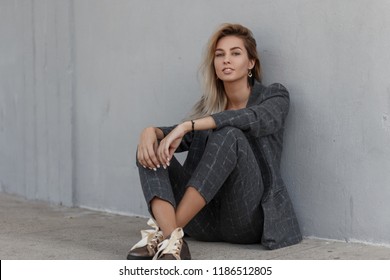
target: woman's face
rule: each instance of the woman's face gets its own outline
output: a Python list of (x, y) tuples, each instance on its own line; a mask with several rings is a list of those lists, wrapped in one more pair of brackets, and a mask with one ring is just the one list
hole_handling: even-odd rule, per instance
[(234, 36), (227, 36), (220, 39), (217, 44), (216, 47), (214, 59), (214, 65), (217, 77), (224, 82), (235, 82), (243, 80), (247, 81), (248, 70), (254, 68), (254, 60), (249, 60), (247, 52), (242, 39), (238, 37)]

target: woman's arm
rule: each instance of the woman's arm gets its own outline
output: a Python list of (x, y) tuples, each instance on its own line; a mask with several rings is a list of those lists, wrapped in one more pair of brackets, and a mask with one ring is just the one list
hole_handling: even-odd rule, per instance
[(212, 115), (218, 129), (227, 126), (235, 127), (256, 137), (266, 136), (274, 133), (281, 129), (284, 125), (284, 122), (289, 110), (289, 93), (283, 85), (279, 84), (272, 84), (263, 94), (256, 105), (244, 109), (223, 111)]
[(176, 126), (160, 143), (157, 153), (159, 162), (163, 164), (164, 168), (169, 165), (169, 163), (174, 153), (179, 146), (184, 136), (185, 135), (193, 130), (205, 130), (217, 128), (214, 119), (210, 116), (203, 118), (191, 121), (186, 121)]
[(157, 137), (158, 140), (161, 140), (165, 137), (163, 132), (160, 128), (156, 127), (154, 127), (155, 133)]
[[(215, 122), (213, 118), (211, 116), (207, 116), (202, 118), (190, 121), (187, 121), (181, 124), (186, 127), (187, 132), (192, 131), (192, 125), (194, 129), (195, 130), (205, 130), (214, 129), (217, 127)], [(193, 125), (192, 123), (193, 121)]]

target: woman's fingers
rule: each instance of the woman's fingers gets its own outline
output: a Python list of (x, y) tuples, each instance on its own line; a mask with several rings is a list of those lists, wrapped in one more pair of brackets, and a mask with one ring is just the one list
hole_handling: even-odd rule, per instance
[(160, 168), (160, 163), (156, 156), (155, 149), (152, 147), (140, 147), (138, 151), (138, 160), (141, 165), (145, 168), (147, 168), (155, 170), (158, 168)]
[(141, 132), (138, 148), (137, 158), (139, 163), (145, 168), (153, 169), (155, 170), (160, 167), (160, 162), (158, 159), (157, 154), (158, 142), (156, 133), (154, 127), (148, 127)]
[(148, 152), (147, 150), (148, 156), (146, 158), (147, 166), (151, 169), (155, 170), (160, 167), (159, 163), (155, 155), (154, 151), (149, 149)]
[(160, 145), (158, 149), (158, 153), (159, 161), (163, 164), (167, 164), (165, 165), (169, 166), (170, 161), (172, 158), (174, 153), (177, 149), (179, 146), (184, 135), (184, 133), (179, 125), (166, 136), (160, 143)]
[(144, 152), (146, 152), (144, 148), (140, 147), (138, 149), (138, 154), (137, 158), (139, 163), (145, 168), (148, 168), (148, 162), (146, 158), (149, 156)]
[(164, 138), (160, 143), (159, 147), (157, 152), (159, 161), (161, 162), (164, 168), (168, 168), (166, 167), (169, 166), (169, 159), (167, 155), (166, 157), (166, 150), (169, 149), (169, 143), (167, 140), (167, 138)]
[(184, 132), (180, 126), (178, 126), (170, 133), (163, 139), (162, 139), (158, 145), (156, 134), (152, 131), (148, 130), (144, 130), (141, 136), (138, 152), (138, 160), (145, 168), (149, 168), (155, 170), (161, 167), (167, 168), (174, 153), (179, 146), (181, 142)]

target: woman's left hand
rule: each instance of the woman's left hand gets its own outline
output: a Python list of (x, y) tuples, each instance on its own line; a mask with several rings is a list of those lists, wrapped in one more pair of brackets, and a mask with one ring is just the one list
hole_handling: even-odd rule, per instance
[(161, 141), (158, 148), (157, 153), (158, 158), (161, 163), (166, 163), (163, 165), (165, 169), (167, 165), (168, 167), (171, 159), (174, 153), (179, 146), (184, 136), (188, 131), (186, 127), (188, 126), (184, 123), (178, 125), (163, 139)]

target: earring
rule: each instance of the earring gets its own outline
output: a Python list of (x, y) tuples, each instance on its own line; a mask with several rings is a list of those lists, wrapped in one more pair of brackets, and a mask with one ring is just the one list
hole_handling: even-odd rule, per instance
[(251, 87), (253, 87), (255, 83), (255, 78), (252, 73), (251, 69), (249, 69), (248, 74), (248, 85)]

